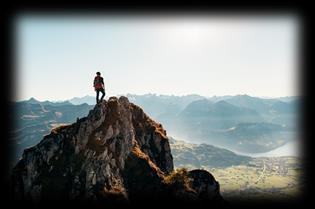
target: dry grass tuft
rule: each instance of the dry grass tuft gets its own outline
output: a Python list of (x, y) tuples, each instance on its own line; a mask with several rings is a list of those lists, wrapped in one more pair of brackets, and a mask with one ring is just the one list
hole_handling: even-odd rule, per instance
[(169, 174), (170, 175), (165, 176), (163, 182), (166, 184), (178, 189), (182, 189), (188, 191), (192, 191), (191, 184), (191, 180), (188, 176), (188, 170), (185, 168), (179, 168), (181, 169), (177, 169)]

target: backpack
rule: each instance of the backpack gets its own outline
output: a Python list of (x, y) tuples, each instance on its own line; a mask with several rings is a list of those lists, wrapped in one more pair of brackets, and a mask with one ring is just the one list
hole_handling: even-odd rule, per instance
[(97, 89), (103, 89), (103, 83), (102, 82), (103, 78), (100, 76), (96, 76), (94, 80), (94, 88)]

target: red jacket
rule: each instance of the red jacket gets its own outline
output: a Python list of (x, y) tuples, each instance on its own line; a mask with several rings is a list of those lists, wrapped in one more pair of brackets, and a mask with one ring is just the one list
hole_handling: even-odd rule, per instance
[(94, 79), (94, 86), (95, 90), (105, 89), (104, 88), (104, 84), (103, 77), (99, 76), (96, 76)]

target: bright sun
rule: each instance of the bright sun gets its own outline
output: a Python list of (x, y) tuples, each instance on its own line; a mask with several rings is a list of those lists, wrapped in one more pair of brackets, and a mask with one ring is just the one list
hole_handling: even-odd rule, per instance
[(176, 25), (170, 28), (169, 29), (167, 32), (168, 37), (167, 37), (171, 42), (176, 43), (192, 45), (195, 45), (201, 42), (205, 37), (205, 32), (203, 28), (199, 26), (186, 24), (188, 25)]
[(164, 39), (165, 40), (171, 44), (177, 44), (185, 46), (199, 46), (207, 41), (207, 42), (212, 41), (210, 42), (214, 41), (219, 38), (217, 37), (218, 33), (217, 29), (214, 27), (212, 27), (207, 24), (195, 22), (170, 22), (172, 23), (165, 24), (160, 28), (161, 30), (162, 35)]
[(172, 41), (179, 42), (183, 44), (197, 44), (201, 41), (202, 41), (205, 35), (205, 32), (202, 27), (200, 27), (192, 25), (178, 25), (180, 26), (175, 26), (168, 31), (169, 37), (171, 40)]

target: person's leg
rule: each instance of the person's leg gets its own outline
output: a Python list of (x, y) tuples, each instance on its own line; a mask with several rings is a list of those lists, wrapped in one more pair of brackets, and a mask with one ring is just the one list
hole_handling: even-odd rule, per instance
[(96, 104), (98, 104), (99, 100), (99, 90), (96, 90)]
[(102, 96), (100, 100), (101, 101), (103, 101), (104, 95), (105, 97), (105, 90), (103, 89), (101, 90)]

